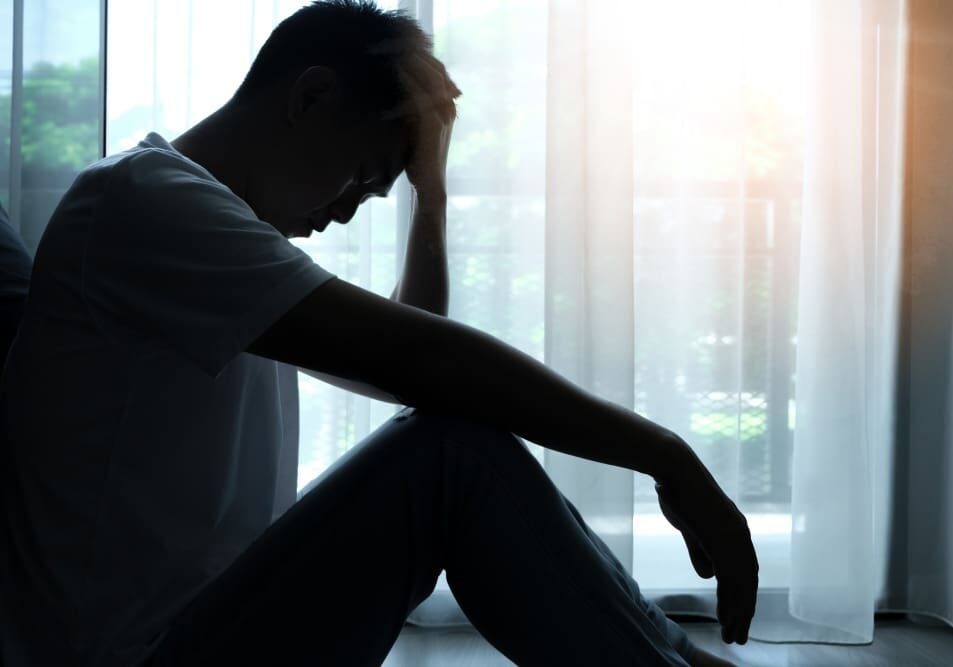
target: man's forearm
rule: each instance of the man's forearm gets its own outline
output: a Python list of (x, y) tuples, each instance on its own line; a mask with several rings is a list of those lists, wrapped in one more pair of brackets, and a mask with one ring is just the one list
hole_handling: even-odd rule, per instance
[(334, 278), (313, 291), (249, 347), (249, 352), (377, 388), (405, 405), (495, 425), (550, 448), (584, 458), (636, 470), (652, 476), (665, 486), (687, 468), (678, 462), (689, 449), (671, 430), (593, 395), (558, 375), (539, 361), (489, 335), (450, 319), (396, 303)]
[(447, 316), (449, 301), (449, 279), (446, 240), (446, 194), (425, 194), (419, 197), (414, 193), (414, 210), (408, 238), (402, 274), (391, 298), (403, 304), (413, 306), (441, 316)]
[[(687, 448), (673, 431), (619, 406), (596, 397), (563, 378), (536, 360), (496, 339), (470, 327), (446, 319), (444, 323), (419, 328), (412, 343), (393, 355), (401, 360), (392, 367), (374, 367), (374, 383), (396, 396), (401, 403), (446, 414), (453, 414), (496, 425), (552, 449), (584, 458), (640, 471), (664, 483), (670, 481), (670, 472), (682, 468), (677, 461)], [(411, 374), (403, 371), (407, 367), (415, 369)]]
[[(403, 304), (413, 306), (440, 316), (447, 316), (449, 285), (446, 248), (445, 196), (434, 201), (429, 196), (422, 207), (414, 192), (414, 209), (402, 275), (390, 298)], [(398, 399), (370, 385), (299, 367), (300, 371), (334, 386), (377, 400), (400, 404)]]

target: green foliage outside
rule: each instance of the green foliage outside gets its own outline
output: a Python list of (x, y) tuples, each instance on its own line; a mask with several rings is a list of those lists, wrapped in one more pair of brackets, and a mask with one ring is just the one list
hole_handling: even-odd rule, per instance
[(744, 410), (739, 413), (733, 412), (723, 412), (691, 413), (690, 429), (693, 434), (706, 437), (715, 437), (729, 434), (733, 435), (737, 429), (741, 440), (745, 442), (751, 441), (758, 442), (763, 436), (767, 429), (767, 415), (764, 410)]
[[(60, 64), (38, 63), (25, 73), (23, 82), (21, 152), (22, 164), (25, 169), (38, 168), (54, 171), (69, 170), (77, 171), (98, 158), (100, 153), (98, 119), (101, 115), (99, 108), (99, 71), (97, 58), (89, 58), (77, 64)], [(0, 97), (0, 118), (3, 125), (0, 150), (9, 156), (10, 148), (11, 97), (7, 94)]]

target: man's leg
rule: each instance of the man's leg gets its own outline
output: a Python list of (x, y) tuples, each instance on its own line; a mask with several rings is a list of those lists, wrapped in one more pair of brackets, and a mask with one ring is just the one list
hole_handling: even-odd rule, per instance
[(303, 498), (197, 597), (175, 622), (156, 653), (156, 665), (272, 664), (380, 665), (396, 639), (407, 614), (431, 593), (442, 568), (466, 615), (489, 641), (519, 665), (685, 665), (692, 649), (682, 633), (641, 596), (634, 581), (582, 521), (518, 438), (498, 430), (462, 420), (405, 410), (336, 462)]

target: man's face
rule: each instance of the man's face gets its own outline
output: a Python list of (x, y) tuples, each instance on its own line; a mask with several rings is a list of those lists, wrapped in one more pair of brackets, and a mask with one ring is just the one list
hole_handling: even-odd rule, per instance
[(299, 125), (273, 154), (272, 167), (263, 176), (262, 186), (256, 197), (258, 214), (288, 237), (307, 237), (315, 230), (322, 233), (331, 222), (346, 223), (351, 220), (360, 204), (374, 196), (386, 196), (405, 166), (408, 144), (408, 133), (401, 124), (377, 120), (351, 123), (324, 116)]

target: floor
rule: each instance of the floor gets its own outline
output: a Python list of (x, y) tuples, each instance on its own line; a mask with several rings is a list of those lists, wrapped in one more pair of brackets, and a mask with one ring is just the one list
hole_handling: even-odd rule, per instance
[[(683, 625), (696, 644), (740, 666), (754, 667), (948, 667), (953, 664), (953, 628), (927, 621), (915, 623), (899, 618), (892, 620), (877, 620), (873, 645), (865, 646), (840, 646), (805, 644), (772, 644), (750, 641), (744, 646), (726, 645), (721, 642), (716, 623), (692, 622)], [(384, 663), (384, 667), (500, 667), (513, 665), (472, 629), (428, 629), (406, 626), (393, 650)]]

